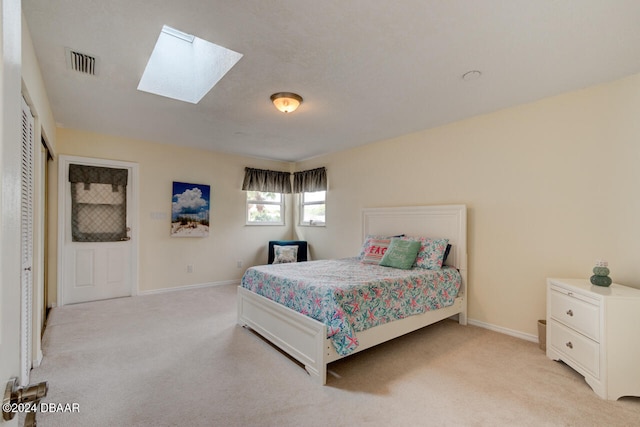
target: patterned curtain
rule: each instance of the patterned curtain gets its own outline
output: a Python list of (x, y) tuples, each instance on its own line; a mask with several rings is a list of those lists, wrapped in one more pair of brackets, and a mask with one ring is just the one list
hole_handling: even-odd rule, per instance
[(291, 174), (288, 172), (283, 172), (267, 170), (256, 169), (245, 167), (245, 176), (242, 188), (243, 191), (255, 191), (266, 192), (283, 193), (287, 194), (291, 193)]
[(107, 242), (127, 240), (126, 209), (126, 188), (128, 171), (124, 169), (118, 169), (103, 167), (69, 164), (69, 180), (71, 184), (72, 220), (72, 242)]
[(293, 189), (294, 193), (325, 191), (327, 190), (327, 183), (326, 168), (324, 167), (314, 169), (305, 171), (295, 172), (294, 177)]

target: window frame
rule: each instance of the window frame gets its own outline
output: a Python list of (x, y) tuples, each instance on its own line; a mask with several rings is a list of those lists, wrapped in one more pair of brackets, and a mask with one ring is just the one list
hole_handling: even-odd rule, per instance
[[(250, 190), (246, 192), (245, 219), (245, 225), (258, 226), (281, 226), (286, 225), (285, 214), (285, 194), (276, 192), (265, 192)], [(250, 221), (249, 205), (260, 205), (280, 206), (280, 216), (281, 220), (276, 222), (272, 221)], [(280, 201), (278, 202), (264, 200), (250, 199), (249, 196), (251, 192), (258, 193), (272, 193), (280, 195)]]
[[(326, 216), (327, 194), (327, 190), (320, 190), (322, 191), (308, 192), (304, 192), (300, 193), (298, 197), (299, 201), (299, 226), (326, 227)], [(304, 221), (304, 210), (305, 206), (312, 206), (314, 205), (325, 205), (325, 220), (321, 222), (317, 222), (312, 220)], [(322, 201), (317, 201), (305, 202), (305, 195), (308, 193), (318, 193), (323, 191), (324, 197)]]

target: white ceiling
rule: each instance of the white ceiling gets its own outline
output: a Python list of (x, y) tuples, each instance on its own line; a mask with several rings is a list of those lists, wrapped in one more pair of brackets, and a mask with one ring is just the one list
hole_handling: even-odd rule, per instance
[[(22, 0), (23, 9), (33, 40), (55, 119), (61, 127), (279, 160), (296, 161), (409, 133), (615, 79), (640, 72), (640, 0), (403, 0), (399, 1), (343, 0), (47, 0)], [(245, 55), (196, 106), (135, 90), (163, 25), (168, 25)], [(87, 76), (66, 68), (65, 47), (98, 57), (98, 76)], [(288, 115), (278, 112), (269, 101), (271, 93), (293, 90), (305, 99), (298, 111)], [(481, 70), (482, 77), (471, 82), (461, 78), (468, 70)]]

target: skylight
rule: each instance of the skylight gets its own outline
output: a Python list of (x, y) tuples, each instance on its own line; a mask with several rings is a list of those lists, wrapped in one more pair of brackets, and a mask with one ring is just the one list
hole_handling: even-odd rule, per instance
[(244, 55), (165, 25), (160, 34), (137, 89), (143, 91), (186, 102), (197, 104)]

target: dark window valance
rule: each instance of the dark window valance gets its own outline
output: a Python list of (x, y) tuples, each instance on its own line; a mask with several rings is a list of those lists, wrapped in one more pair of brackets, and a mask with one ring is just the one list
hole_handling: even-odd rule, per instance
[(287, 172), (264, 170), (245, 167), (245, 176), (242, 188), (242, 190), (247, 191), (273, 192), (278, 193), (283, 193), (287, 194), (291, 193), (291, 174)]
[(294, 173), (294, 178), (293, 189), (294, 193), (312, 192), (319, 191), (327, 191), (327, 181), (326, 168), (324, 167)]
[(90, 187), (90, 184), (108, 184), (112, 185), (113, 191), (116, 192), (118, 186), (127, 186), (127, 181), (128, 171), (125, 169), (117, 169), (105, 167), (92, 166), (73, 164), (69, 164), (69, 181), (72, 183), (83, 183), (87, 191)]

